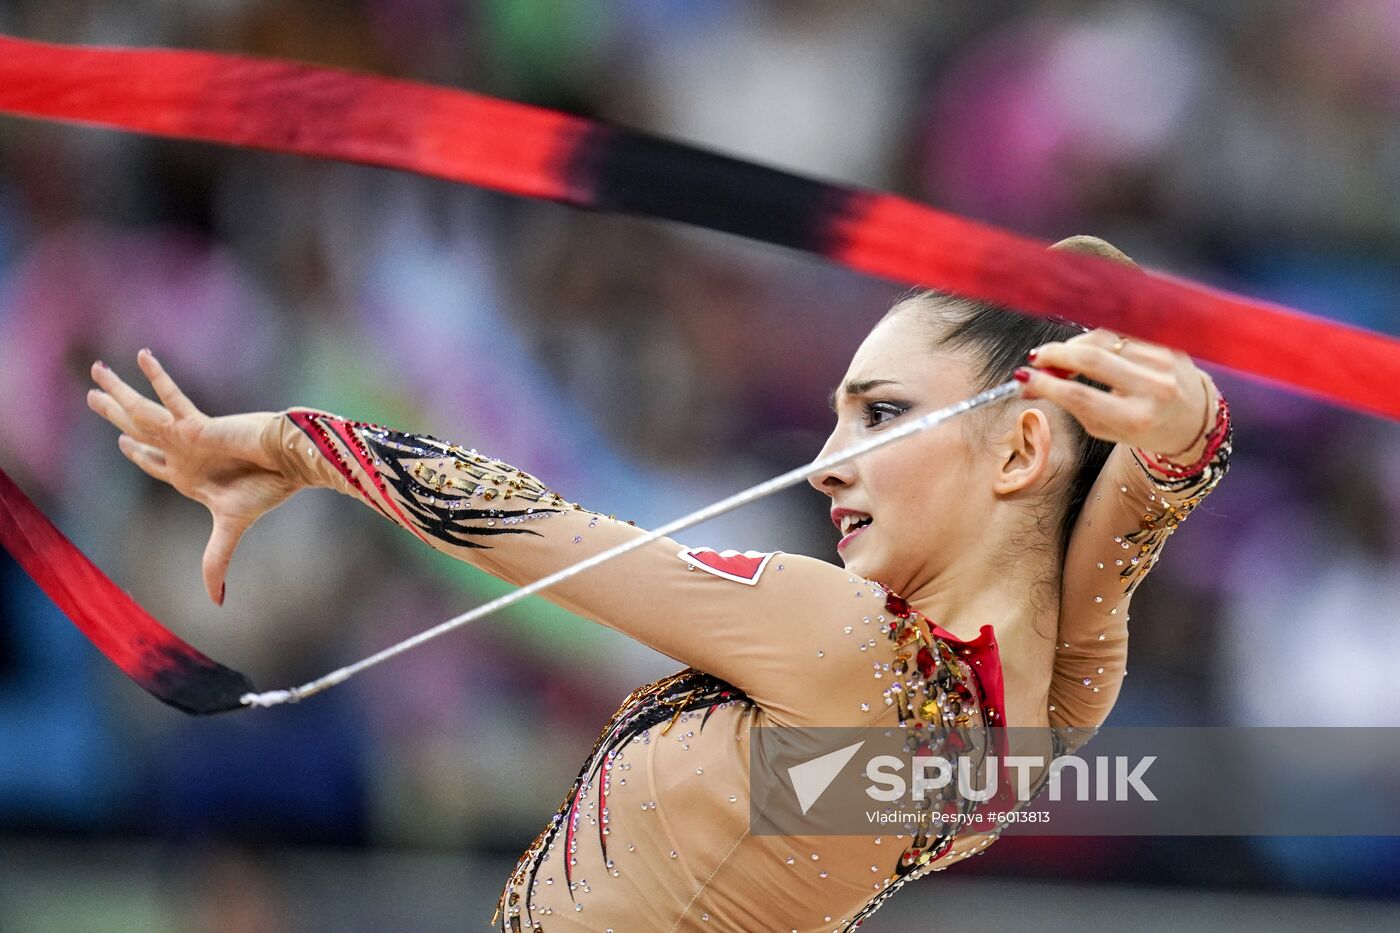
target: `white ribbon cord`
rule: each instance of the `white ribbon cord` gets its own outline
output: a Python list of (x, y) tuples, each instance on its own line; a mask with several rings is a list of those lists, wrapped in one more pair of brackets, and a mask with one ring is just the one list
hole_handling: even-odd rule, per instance
[(627, 542), (594, 555), (415, 635), (370, 656), (303, 685), (289, 689), (246, 694), (239, 699), (247, 707), (269, 707), (301, 700), (342, 682), (356, 674), (448, 632), (498, 611), (520, 600), (614, 558), (678, 531), (720, 515), (803, 481), (813, 474), (840, 464), (969, 411), (1017, 394), (1022, 384), (1013, 380), (926, 415), (847, 449), (789, 471), (659, 527)]

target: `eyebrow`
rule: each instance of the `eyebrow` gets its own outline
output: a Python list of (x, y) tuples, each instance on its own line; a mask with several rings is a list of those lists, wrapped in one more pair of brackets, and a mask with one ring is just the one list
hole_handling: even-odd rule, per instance
[[(844, 391), (847, 396), (865, 395), (870, 389), (884, 385), (898, 385), (897, 381), (885, 379), (870, 379), (866, 380), (852, 380), (845, 382)], [(828, 404), (832, 411), (836, 412), (836, 400), (839, 388), (831, 390), (828, 399)]]

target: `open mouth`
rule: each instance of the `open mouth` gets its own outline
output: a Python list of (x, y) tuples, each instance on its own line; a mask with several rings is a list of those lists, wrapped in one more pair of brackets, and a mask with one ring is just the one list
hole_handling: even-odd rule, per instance
[(873, 519), (868, 516), (863, 517), (847, 516), (842, 525), (842, 532), (848, 533), (856, 528), (864, 527), (872, 523)]
[(848, 509), (837, 509), (832, 512), (832, 520), (841, 533), (841, 539), (836, 545), (836, 550), (840, 551), (857, 538), (874, 523), (874, 519), (859, 511)]

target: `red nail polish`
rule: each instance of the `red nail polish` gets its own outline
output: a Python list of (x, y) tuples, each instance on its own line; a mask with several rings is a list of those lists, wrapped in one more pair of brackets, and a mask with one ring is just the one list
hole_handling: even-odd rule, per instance
[(1032, 361), (1032, 362), (1036, 359), (1037, 353), (1037, 349), (1033, 349), (1028, 352), (1027, 357), (1028, 361)]
[(1024, 367), (1018, 367), (1013, 373), (1013, 378), (1019, 382), (1025, 383), (1028, 382), (1031, 376), (1029, 370)]
[(219, 602), (220, 607), (224, 604), (226, 593), (226, 582), (221, 584), (221, 588)]
[(1070, 378), (1075, 374), (1071, 371), (1066, 369), (1055, 367), (1050, 367), (1043, 367), (1044, 371), (1059, 378), (1066, 379)]

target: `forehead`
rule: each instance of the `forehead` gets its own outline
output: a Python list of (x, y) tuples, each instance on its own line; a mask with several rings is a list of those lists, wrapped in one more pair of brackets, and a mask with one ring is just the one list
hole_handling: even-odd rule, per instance
[(956, 396), (970, 381), (970, 364), (963, 354), (936, 347), (936, 327), (909, 305), (897, 309), (878, 323), (857, 349), (848, 368), (843, 382), (885, 379), (897, 381), (905, 388)]

